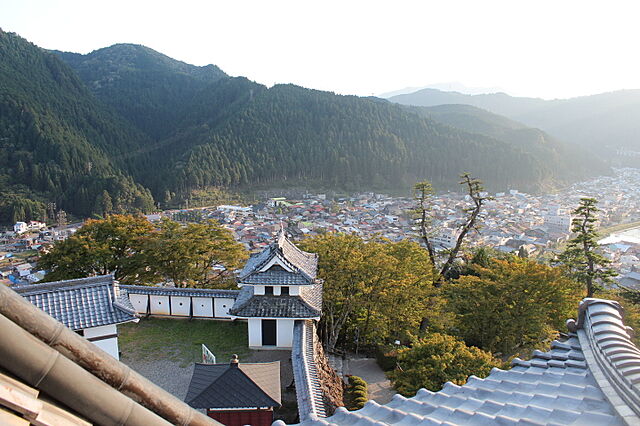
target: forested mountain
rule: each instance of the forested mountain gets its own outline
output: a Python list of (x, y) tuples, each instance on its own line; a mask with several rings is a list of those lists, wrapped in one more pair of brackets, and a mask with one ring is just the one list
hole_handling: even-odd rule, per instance
[[(387, 102), (350, 96), (340, 96), (290, 85), (278, 85), (268, 89), (242, 79), (232, 79), (218, 85), (228, 91), (230, 86), (243, 88), (235, 93), (237, 111), (222, 120), (201, 121), (184, 128), (157, 151), (167, 164), (161, 169), (172, 169), (175, 182), (162, 182), (180, 190), (194, 186), (215, 185), (257, 185), (309, 184), (350, 189), (375, 188), (409, 188), (418, 179), (429, 178), (440, 188), (456, 187), (458, 173), (465, 170), (482, 177), (491, 189), (514, 187), (532, 190), (566, 181), (564, 171), (543, 153), (480, 134), (472, 134), (442, 124)], [(561, 168), (574, 169), (565, 157)], [(178, 159), (167, 152), (176, 153), (188, 147)], [(572, 175), (587, 176), (583, 170)]]
[(519, 147), (529, 153), (546, 160), (542, 167), (548, 175), (556, 176), (566, 181), (570, 181), (589, 174), (595, 175), (608, 173), (608, 168), (594, 156), (572, 145), (558, 140), (540, 129), (528, 127), (523, 124), (485, 110), (468, 105), (443, 105), (431, 107), (416, 107), (412, 109), (438, 122), (473, 133), (482, 134)]
[(389, 101), (406, 105), (421, 106), (425, 107), (452, 104), (462, 104), (475, 106), (492, 112), (501, 115), (514, 119), (514, 116), (520, 116), (543, 106), (547, 101), (535, 98), (512, 97), (504, 93), (469, 95), (452, 91), (443, 91), (431, 88), (427, 88), (412, 93), (399, 95), (388, 98)]
[[(55, 201), (61, 207), (79, 216), (151, 209), (152, 195), (161, 202), (207, 186), (247, 189), (289, 186), (353, 190), (382, 189), (408, 190), (416, 180), (430, 179), (441, 189), (457, 187), (457, 175), (466, 170), (483, 179), (491, 189), (539, 190), (586, 177), (593, 171), (569, 162), (569, 153), (559, 151), (555, 143), (538, 134), (531, 139), (506, 135), (504, 131), (525, 132), (530, 129), (509, 128), (508, 119), (480, 117), (480, 112), (452, 116), (408, 108), (376, 98), (347, 97), (285, 84), (268, 88), (242, 77), (230, 78), (214, 66), (196, 67), (174, 60), (140, 45), (117, 45), (84, 55), (44, 51), (15, 35), (2, 32), (0, 40), (0, 160), (3, 166), (0, 187), (4, 192), (0, 222), (39, 217), (44, 201)], [(590, 161), (597, 171), (602, 169), (596, 160)], [(495, 130), (480, 129), (478, 122)], [(470, 128), (465, 120), (476, 120)]]
[(86, 55), (54, 51), (76, 71), (79, 76), (100, 100), (112, 107), (150, 136), (156, 139), (165, 137), (171, 132), (194, 97), (208, 85), (227, 76), (215, 65), (199, 67), (175, 60), (144, 46), (131, 44), (118, 44), (94, 51)]
[(391, 101), (406, 105), (425, 106), (433, 106), (449, 104), (463, 104), (475, 106), (510, 118), (531, 126), (540, 128), (561, 140), (585, 147), (615, 163), (625, 160), (628, 165), (640, 166), (640, 155), (633, 157), (619, 157), (618, 149), (640, 152), (640, 96), (640, 90), (626, 90), (568, 99), (554, 100), (514, 97), (502, 93), (479, 95), (466, 95), (455, 92), (445, 92), (433, 89), (425, 89), (414, 93), (390, 97)]
[(46, 201), (56, 202), (58, 207), (79, 215), (88, 216), (107, 207), (114, 211), (148, 210), (153, 206), (150, 192), (134, 181), (114, 159), (144, 143), (146, 136), (133, 128), (116, 114), (103, 107), (93, 96), (73, 71), (55, 56), (15, 35), (0, 31), (0, 222), (4, 223), (19, 219), (44, 218)]

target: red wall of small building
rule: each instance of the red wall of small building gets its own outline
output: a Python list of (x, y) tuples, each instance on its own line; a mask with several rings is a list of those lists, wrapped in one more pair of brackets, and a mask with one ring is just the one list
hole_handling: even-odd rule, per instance
[(236, 410), (230, 411), (208, 410), (208, 416), (227, 426), (243, 426), (247, 425), (256, 426), (270, 426), (273, 421), (273, 410)]

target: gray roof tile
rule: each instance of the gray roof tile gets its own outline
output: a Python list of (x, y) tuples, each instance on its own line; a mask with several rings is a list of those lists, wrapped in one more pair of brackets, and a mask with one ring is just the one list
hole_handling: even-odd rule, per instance
[(617, 303), (598, 299), (585, 299), (581, 305), (577, 322), (572, 320), (567, 323), (571, 333), (567, 340), (553, 342), (549, 352), (534, 351), (531, 360), (514, 359), (511, 370), (493, 369), (487, 378), (483, 379), (471, 376), (463, 387), (447, 382), (441, 391), (433, 392), (422, 389), (411, 399), (396, 395), (391, 402), (382, 406), (370, 400), (363, 409), (351, 412), (341, 408), (330, 418), (312, 417), (303, 421), (303, 425), (358, 425), (381, 424), (403, 425), (442, 424), (487, 425), (501, 424), (588, 425), (621, 425), (628, 421), (639, 424), (640, 404), (640, 352), (630, 340), (630, 332), (622, 321), (621, 308)]
[(114, 288), (113, 275), (95, 277), (13, 287), (16, 292), (72, 330), (77, 330), (126, 322), (134, 320), (133, 308), (124, 295), (116, 298)]
[(294, 379), (295, 383), (299, 417), (303, 421), (311, 421), (313, 425), (313, 419), (316, 417), (325, 417), (326, 413), (323, 399), (321, 386), (319, 380), (312, 380), (313, 376), (317, 377), (317, 368), (314, 359), (314, 336), (315, 330), (313, 321), (297, 320), (294, 325), (293, 342), (291, 356)]
[(254, 295), (242, 305), (234, 304), (234, 307), (230, 310), (230, 314), (239, 317), (287, 318), (316, 318), (321, 315), (320, 311), (312, 306), (299, 296), (282, 296), (260, 295)]
[(276, 407), (281, 405), (280, 384), (280, 363), (278, 361), (267, 363), (250, 363), (233, 366), (228, 363), (224, 364), (204, 364), (196, 363), (185, 401), (189, 405), (195, 408), (235, 408), (258, 407)]
[[(243, 318), (254, 317), (279, 318), (316, 318), (321, 315), (322, 303), (322, 280), (315, 279), (317, 266), (317, 256), (313, 254), (304, 252), (298, 249), (281, 233), (277, 241), (260, 253), (249, 260), (240, 275), (240, 283), (242, 287), (233, 306), (230, 311), (231, 315)], [(298, 285), (300, 291), (299, 295), (254, 295), (254, 285)], [(274, 270), (270, 269), (264, 272), (258, 272), (261, 267), (269, 262), (275, 255), (282, 255), (288, 264), (295, 272), (290, 272), (282, 269)]]
[(270, 270), (265, 271), (252, 274), (241, 280), (242, 284), (261, 285), (309, 285), (309, 280), (302, 274), (292, 273), (287, 271), (275, 270)]
[[(261, 285), (275, 285), (280, 284), (280, 280), (286, 280), (281, 283), (287, 285), (305, 285), (314, 284), (316, 281), (318, 258), (316, 254), (304, 252), (298, 248), (288, 239), (283, 230), (278, 236), (276, 241), (268, 246), (261, 252), (252, 256), (245, 265), (239, 275), (240, 282), (244, 284)], [(288, 272), (289, 276), (287, 277), (277, 271), (272, 271), (259, 272), (266, 265), (276, 256), (295, 272)]]
[(209, 289), (193, 288), (162, 287), (149, 286), (120, 285), (121, 289), (125, 290), (130, 294), (142, 294), (166, 296), (199, 297), (223, 297), (236, 299), (241, 291), (239, 290)]

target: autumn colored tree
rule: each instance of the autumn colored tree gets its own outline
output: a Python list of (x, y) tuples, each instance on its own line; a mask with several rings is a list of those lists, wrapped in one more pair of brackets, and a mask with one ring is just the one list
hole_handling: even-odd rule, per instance
[(524, 346), (535, 345), (553, 335), (558, 330), (562, 329), (566, 319), (575, 315), (575, 310), (580, 298), (580, 285), (564, 275), (561, 269), (540, 264), (530, 260), (514, 257), (508, 260), (492, 259), (491, 264), (485, 268), (479, 264), (474, 266), (474, 275), (465, 275), (451, 282), (444, 290), (447, 306), (455, 316), (453, 330), (467, 343), (495, 353), (500, 352), (506, 355), (512, 354)]
[(164, 220), (157, 231), (143, 216), (111, 215), (104, 219), (87, 221), (78, 232), (66, 240), (55, 244), (52, 250), (41, 258), (39, 266), (50, 271), (45, 277), (49, 281), (76, 278), (113, 273), (119, 281), (132, 284), (148, 284), (158, 282), (171, 281), (180, 286), (195, 286), (208, 287), (222, 285), (229, 272), (240, 267), (248, 257), (243, 246), (234, 239), (232, 234), (214, 221), (206, 221), (199, 224), (191, 223), (183, 226), (174, 221)]
[(598, 234), (596, 230), (597, 214), (597, 200), (593, 198), (582, 198), (579, 205), (573, 212), (572, 226), (571, 230), (575, 235), (568, 243), (566, 249), (558, 257), (557, 262), (567, 267), (573, 277), (586, 287), (586, 297), (592, 297), (596, 291), (602, 290), (604, 285), (613, 283), (613, 277), (618, 274), (608, 267), (611, 262), (598, 252)]
[(393, 383), (394, 388), (401, 394), (408, 397), (414, 396), (419, 389), (424, 388), (433, 391), (439, 391), (445, 382), (451, 382), (458, 385), (463, 385), (471, 374), (480, 377), (486, 377), (494, 367), (500, 367), (502, 363), (489, 353), (474, 347), (469, 347), (462, 341), (452, 336), (438, 333), (430, 333), (425, 336), (414, 341), (411, 347), (402, 348), (397, 351), (397, 368), (387, 374)]
[(323, 314), (320, 324), (320, 331), (327, 350), (333, 350), (340, 341), (343, 346), (378, 344), (390, 339), (405, 338), (408, 332), (417, 328), (423, 316), (437, 316), (434, 307), (435, 291), (431, 283), (432, 266), (427, 254), (417, 243), (405, 241), (394, 243), (384, 240), (367, 241), (355, 235), (327, 234), (303, 240), (301, 244), (302, 249), (319, 254), (319, 277), (324, 279), (323, 302)]

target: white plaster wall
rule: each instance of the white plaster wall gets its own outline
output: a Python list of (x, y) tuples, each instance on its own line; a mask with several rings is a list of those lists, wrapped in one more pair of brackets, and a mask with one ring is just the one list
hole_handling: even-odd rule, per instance
[(294, 295), (299, 295), (300, 293), (300, 286), (290, 286), (289, 290), (289, 294), (293, 296)]
[(214, 300), (215, 306), (215, 318), (230, 318), (229, 310), (233, 305), (236, 299), (230, 298), (217, 298), (217, 296)]
[(279, 296), (281, 295), (281, 286), (275, 286), (274, 289), (274, 295)]
[(214, 316), (213, 303), (213, 299), (209, 297), (193, 297), (193, 315), (197, 317), (208, 317), (210, 318)]
[(150, 313), (153, 314), (170, 315), (169, 304), (169, 296), (150, 295)]
[(171, 296), (171, 315), (182, 316), (189, 316), (190, 312), (191, 302), (191, 298), (189, 297), (175, 296)]
[[(90, 340), (93, 338), (117, 334), (117, 328), (115, 324), (111, 325), (88, 328), (83, 330), (83, 334), (86, 339)], [(92, 343), (109, 354), (116, 359), (119, 359), (119, 350), (117, 337), (112, 337), (112, 338), (94, 341)]]
[(109, 325), (89, 328), (83, 330), (83, 334), (85, 338), (89, 339), (90, 338), (103, 336), (108, 335), (117, 334), (117, 329), (115, 324), (111, 324), (113, 325)]
[(119, 360), (119, 350), (117, 338), (112, 338), (91, 342), (98, 347), (103, 350), (116, 359)]
[(254, 294), (259, 295), (264, 295), (265, 293), (265, 287), (260, 285), (256, 285), (255, 287), (254, 285)]
[(276, 334), (277, 341), (276, 342), (278, 348), (292, 348), (293, 335), (294, 323), (295, 320), (291, 319), (277, 319), (276, 324), (277, 329)]
[(248, 331), (249, 347), (262, 347), (261, 318), (248, 318)]
[(133, 294), (129, 294), (129, 298), (131, 303), (135, 309), (136, 313), (146, 314), (149, 302), (149, 296), (147, 295)]

